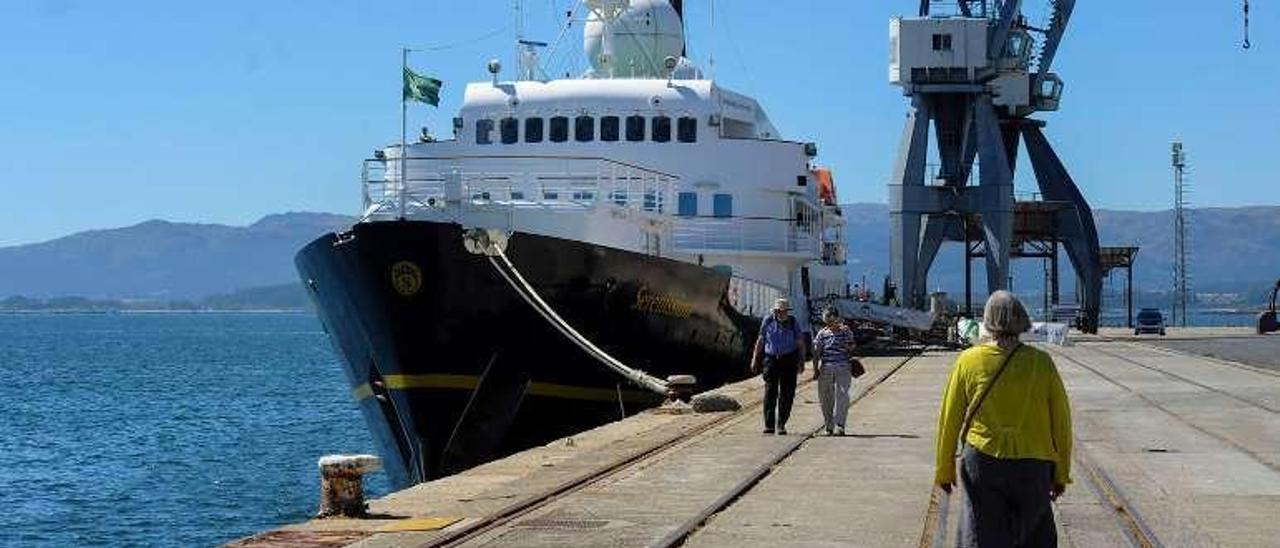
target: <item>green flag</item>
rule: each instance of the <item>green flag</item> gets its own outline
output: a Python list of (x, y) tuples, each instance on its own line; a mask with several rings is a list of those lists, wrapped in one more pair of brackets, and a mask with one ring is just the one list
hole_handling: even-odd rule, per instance
[(404, 66), (402, 100), (410, 100), (438, 106), (439, 100), (439, 91), (443, 84), (440, 80), (420, 75)]

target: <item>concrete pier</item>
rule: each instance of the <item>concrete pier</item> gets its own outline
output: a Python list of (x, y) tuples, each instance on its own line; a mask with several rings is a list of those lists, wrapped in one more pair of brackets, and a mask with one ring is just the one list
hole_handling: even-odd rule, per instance
[[(657, 546), (731, 547), (764, 546), (930, 546), (935, 538), (952, 544), (961, 496), (948, 500), (932, 496), (933, 440), (938, 402), (955, 353), (929, 351), (909, 356), (868, 358), (868, 374), (856, 382), (848, 437), (810, 436), (822, 426), (813, 382), (800, 386), (788, 436), (762, 436), (758, 405), (762, 384), (754, 379), (721, 389), (745, 405), (741, 411), (703, 414), (646, 413), (370, 502), (368, 519), (318, 519), (239, 541), (246, 546), (309, 544), (325, 546)], [(1105, 333), (1066, 347), (1049, 347), (1072, 397), (1077, 446), (1074, 482), (1054, 508), (1063, 546), (1274, 546), (1280, 530), (1280, 371), (1211, 356)], [(1280, 356), (1280, 336), (1239, 339), (1234, 345), (1260, 355)], [(1164, 342), (1210, 340), (1234, 333), (1172, 333)], [(932, 514), (940, 525), (931, 531), (926, 525)]]

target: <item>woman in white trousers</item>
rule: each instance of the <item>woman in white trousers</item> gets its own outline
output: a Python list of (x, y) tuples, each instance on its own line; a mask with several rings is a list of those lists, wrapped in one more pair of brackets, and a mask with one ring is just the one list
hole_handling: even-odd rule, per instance
[(856, 344), (852, 330), (846, 326), (836, 309), (828, 308), (823, 312), (824, 328), (820, 330), (814, 340), (815, 376), (818, 381), (819, 402), (822, 409), (827, 435), (844, 436), (849, 405), (849, 393), (852, 382), (852, 373), (851, 362)]

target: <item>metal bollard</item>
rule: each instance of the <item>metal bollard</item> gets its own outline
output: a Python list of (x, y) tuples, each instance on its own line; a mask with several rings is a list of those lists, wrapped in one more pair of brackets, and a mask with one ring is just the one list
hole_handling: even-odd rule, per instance
[(672, 375), (667, 377), (668, 393), (668, 399), (677, 401), (688, 402), (697, 383), (696, 377), (689, 375)]
[(318, 463), (321, 473), (321, 495), (320, 506), (317, 517), (324, 518), (337, 516), (350, 517), (362, 517), (368, 515), (363, 493), (363, 475), (381, 469), (382, 463), (381, 458), (371, 455), (330, 455), (320, 458)]

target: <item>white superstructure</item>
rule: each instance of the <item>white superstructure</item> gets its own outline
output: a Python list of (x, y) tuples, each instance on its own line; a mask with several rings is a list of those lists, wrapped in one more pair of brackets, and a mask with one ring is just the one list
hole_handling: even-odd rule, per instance
[[(741, 311), (761, 316), (778, 296), (802, 299), (805, 277), (813, 297), (845, 292), (843, 227), (828, 174), (820, 180), (811, 162), (817, 151), (814, 144), (784, 140), (757, 101), (707, 80), (681, 53), (683, 42), (678, 17), (665, 0), (597, 0), (587, 3), (592, 10), (585, 45), (593, 66), (581, 79), (490, 81), (467, 84), (464, 104), (453, 123), (453, 139), (411, 142), (403, 159), (398, 144), (379, 151), (364, 167), (364, 220), (373, 221), (397, 219), (430, 220), (577, 240), (732, 271), (730, 301)], [(650, 28), (655, 36), (644, 36), (637, 28)]]

